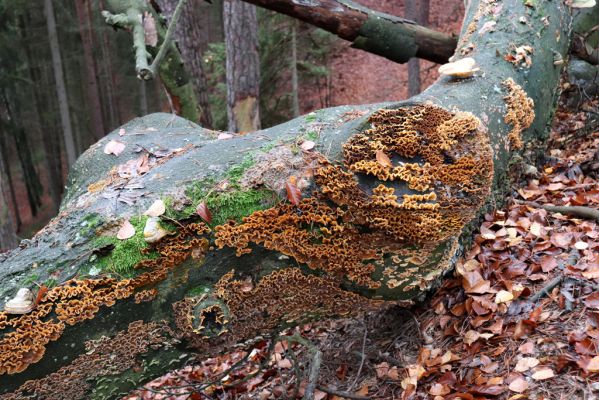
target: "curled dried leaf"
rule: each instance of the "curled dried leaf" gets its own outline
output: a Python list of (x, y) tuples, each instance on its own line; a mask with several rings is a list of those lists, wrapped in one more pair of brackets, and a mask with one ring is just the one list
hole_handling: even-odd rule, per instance
[(116, 156), (120, 155), (124, 150), (126, 146), (125, 144), (119, 141), (114, 140), (110, 140), (105, 146), (103, 152), (106, 154), (113, 154)]
[(212, 216), (210, 211), (206, 203), (205, 202), (201, 202), (196, 209), (196, 213), (206, 222), (210, 224), (212, 220)]
[(300, 202), (302, 197), (301, 192), (291, 178), (285, 185), (288, 199), (293, 205), (298, 205)]

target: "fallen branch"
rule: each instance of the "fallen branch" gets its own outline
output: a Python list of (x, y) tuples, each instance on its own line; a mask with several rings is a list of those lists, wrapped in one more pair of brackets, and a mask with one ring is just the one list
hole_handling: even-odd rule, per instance
[(550, 281), (538, 292), (533, 295), (529, 300), (531, 303), (535, 303), (539, 301), (542, 297), (547, 296), (550, 292), (552, 290), (556, 287), (560, 285), (564, 279), (564, 278), (561, 274)]
[(546, 210), (551, 212), (564, 214), (586, 219), (592, 219), (599, 220), (599, 210), (593, 209), (589, 207), (581, 206), (552, 206), (548, 205), (546, 206), (542, 205), (541, 207)]

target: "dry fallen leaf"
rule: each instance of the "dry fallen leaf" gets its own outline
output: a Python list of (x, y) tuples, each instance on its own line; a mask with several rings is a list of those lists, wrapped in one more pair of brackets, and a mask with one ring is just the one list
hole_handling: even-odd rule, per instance
[(514, 296), (511, 292), (504, 290), (500, 290), (496, 295), (495, 302), (498, 304), (506, 302), (513, 300)]
[(555, 376), (554, 371), (550, 368), (546, 367), (542, 367), (538, 369), (533, 373), (532, 378), (536, 380), (543, 380), (551, 378)]
[(594, 292), (586, 297), (584, 300), (584, 304), (588, 307), (590, 308), (599, 309), (599, 292)]
[(532, 357), (524, 357), (517, 362), (515, 369), (516, 372), (523, 372), (527, 371), (532, 368), (536, 367), (539, 363), (539, 359)]
[(134, 236), (135, 234), (135, 229), (133, 225), (128, 221), (130, 220), (125, 220), (117, 233), (117, 239), (121, 240), (125, 240), (130, 238)]
[(116, 156), (120, 155), (124, 150), (126, 146), (125, 144), (119, 141), (114, 140), (110, 140), (105, 146), (103, 152), (106, 154), (113, 154)]
[(286, 188), (287, 196), (288, 199), (292, 204), (297, 206), (300, 202), (302, 197), (301, 192), (294, 182), (290, 179), (286, 184)]
[(207, 205), (205, 202), (201, 202), (196, 208), (196, 212), (202, 219), (208, 223), (211, 223), (212, 219), (212, 216), (210, 210), (209, 210)]
[(464, 336), (463, 340), (465, 344), (470, 345), (476, 341), (480, 336), (480, 335), (477, 331), (471, 330), (469, 330)]
[(152, 217), (156, 217), (160, 216), (164, 214), (166, 210), (165, 205), (163, 201), (159, 199), (159, 200), (154, 201), (152, 205), (145, 211), (143, 215), (149, 216)]
[(522, 393), (526, 391), (529, 387), (529, 385), (525, 379), (521, 377), (514, 379), (509, 385), (508, 388), (512, 391), (518, 393)]
[(381, 150), (377, 150), (375, 154), (376, 154), (376, 159), (379, 164), (384, 167), (392, 168), (393, 166), (391, 161), (389, 157)]

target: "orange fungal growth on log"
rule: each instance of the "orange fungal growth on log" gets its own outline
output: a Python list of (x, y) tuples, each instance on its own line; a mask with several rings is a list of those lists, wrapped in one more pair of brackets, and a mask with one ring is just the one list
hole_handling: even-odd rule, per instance
[(116, 374), (138, 366), (138, 357), (144, 355), (150, 351), (168, 344), (167, 329), (155, 322), (145, 323), (141, 321), (136, 321), (129, 324), (128, 329), (121, 331), (111, 338), (105, 337), (85, 343), (86, 352), (74, 359), (71, 363), (40, 379), (27, 381), (14, 392), (0, 396), (4, 400), (12, 400), (30, 398), (67, 400), (88, 398), (88, 393), (93, 387), (93, 381), (99, 378)]
[(226, 274), (215, 284), (215, 291), (219, 296), (220, 300), (226, 304), (231, 317), (230, 330), (237, 337), (252, 337), (262, 332), (274, 329), (283, 322), (292, 325), (308, 321), (316, 315), (329, 316), (335, 315), (340, 316), (351, 314), (358, 310), (365, 311), (379, 307), (383, 301), (372, 300), (354, 293), (349, 292), (340, 288), (338, 278), (316, 276), (303, 274), (299, 268), (288, 267), (274, 271), (260, 279), (252, 290), (244, 290), (244, 281), (233, 280), (233, 273)]
[(508, 95), (503, 98), (507, 107), (507, 111), (504, 117), (504, 122), (513, 126), (508, 136), (510, 147), (517, 150), (522, 148), (523, 144), (521, 136), (523, 130), (529, 128), (532, 124), (535, 118), (534, 105), (534, 101), (528, 97), (526, 93), (512, 78), (507, 78), (502, 84), (508, 91)]
[[(317, 190), (312, 197), (303, 199), (294, 207), (284, 204), (246, 216), (240, 225), (233, 222), (216, 227), (216, 244), (221, 248), (227, 246), (236, 248), (238, 256), (251, 252), (250, 244), (254, 243), (289, 256), (313, 269), (322, 270), (334, 276), (340, 275), (360, 285), (373, 289), (381, 287), (381, 281), (372, 277), (377, 265), (383, 262), (385, 254), (395, 254), (406, 247), (417, 248), (430, 243), (438, 243), (457, 235), (465, 224), (474, 216), (474, 212), (490, 190), (492, 179), (492, 153), (486, 133), (480, 121), (473, 114), (462, 112), (452, 112), (431, 104), (426, 104), (392, 110), (380, 110), (369, 118), (373, 128), (352, 136), (343, 147), (344, 167), (332, 164), (321, 155), (320, 164), (313, 173)], [(371, 188), (365, 178), (379, 180)], [(398, 201), (397, 191), (403, 195), (403, 202)], [(386, 156), (381, 163), (381, 153)]]
[(134, 278), (121, 280), (104, 276), (98, 279), (70, 280), (49, 290), (41, 297), (37, 306), (32, 312), (16, 317), (0, 312), (0, 374), (15, 374), (23, 371), (31, 364), (38, 362), (43, 357), (47, 343), (59, 339), (67, 325), (71, 326), (95, 317), (101, 307), (109, 307), (114, 305), (116, 301), (128, 298), (135, 294), (135, 302), (151, 300), (157, 293), (155, 288), (138, 291), (138, 289), (155, 284), (165, 279), (168, 271), (189, 257), (193, 249), (201, 249), (205, 252), (209, 241), (201, 236), (211, 231), (205, 224), (190, 224), (180, 228), (178, 235), (166, 238), (154, 246), (160, 256), (156, 259), (144, 260), (135, 267), (148, 270)]

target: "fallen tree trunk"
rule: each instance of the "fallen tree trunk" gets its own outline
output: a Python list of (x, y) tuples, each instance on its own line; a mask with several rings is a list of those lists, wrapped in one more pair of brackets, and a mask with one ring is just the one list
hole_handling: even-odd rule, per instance
[[(89, 149), (74, 166), (59, 215), (32, 239), (0, 258), (0, 306), (22, 287), (42, 286), (34, 310), (24, 315), (0, 314), (0, 390), (4, 399), (32, 396), (48, 399), (115, 398), (156, 375), (189, 361), (196, 353), (200, 358), (261, 334), (314, 319), (353, 314), (392, 304), (408, 305), (420, 299), (449, 271), (467, 240), (477, 216), (505, 195), (511, 163), (519, 157), (534, 158), (542, 149), (556, 101), (558, 80), (570, 33), (570, 11), (560, 2), (544, 2), (542, 12), (517, 0), (490, 3), (471, 1), (456, 55), (472, 55), (482, 69), (471, 78), (456, 80), (445, 76), (420, 95), (401, 103), (325, 109), (257, 133), (229, 138), (168, 114), (153, 114), (130, 122)], [(163, 199), (167, 207), (159, 222), (169, 234), (151, 245), (144, 240), (162, 236), (154, 218), (141, 214), (156, 199)], [(490, 20), (496, 21), (493, 32), (476, 33)], [(126, 145), (119, 156), (103, 152), (120, 148), (109, 140)], [(528, 25), (517, 22), (521, 15), (528, 15)], [(131, 227), (122, 221), (130, 222), (137, 232), (129, 239)]]
[(455, 37), (423, 27), (412, 21), (369, 9), (361, 5), (345, 0), (294, 1), (290, 0), (242, 0), (249, 3), (296, 18), (325, 30), (351, 42), (353, 47), (385, 57), (390, 60), (400, 63), (405, 63), (411, 58), (416, 57), (443, 64), (447, 62), (449, 58), (454, 53), (457, 41)]

